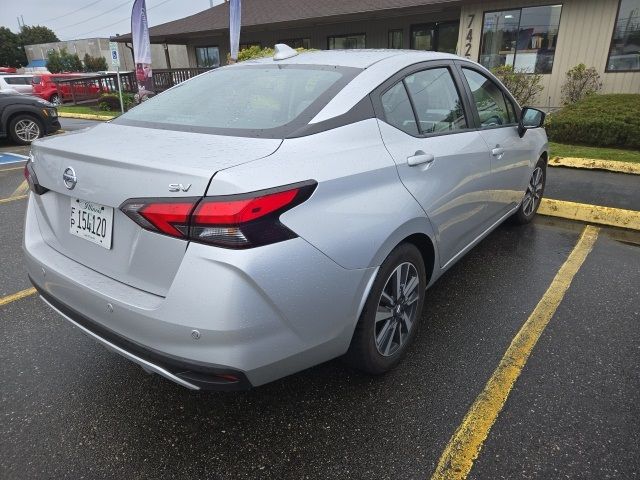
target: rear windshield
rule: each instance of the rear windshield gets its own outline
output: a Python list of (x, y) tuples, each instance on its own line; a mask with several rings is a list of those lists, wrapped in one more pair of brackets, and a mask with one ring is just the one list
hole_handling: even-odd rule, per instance
[(231, 68), (223, 68), (211, 71), (179, 85), (139, 105), (117, 119), (114, 123), (156, 128), (232, 135), (280, 138), (305, 125), (342, 88), (361, 70), (352, 68), (304, 65), (244, 65)]

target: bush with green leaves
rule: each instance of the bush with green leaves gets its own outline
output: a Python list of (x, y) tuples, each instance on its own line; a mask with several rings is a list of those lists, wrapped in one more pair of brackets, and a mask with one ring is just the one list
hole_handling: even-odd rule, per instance
[[(254, 59), (269, 57), (273, 56), (275, 51), (274, 48), (267, 47), (263, 48), (259, 46), (253, 46), (243, 49), (238, 52), (238, 62)], [(298, 53), (313, 51), (314, 49), (297, 48)], [(230, 53), (227, 56), (227, 63), (230, 63)]]
[(555, 142), (571, 144), (640, 149), (640, 94), (608, 94), (604, 95), (590, 95), (579, 101), (565, 107), (560, 111), (547, 116), (545, 126), (550, 140)]
[(516, 70), (510, 65), (502, 65), (491, 70), (497, 78), (503, 83), (516, 99), (521, 106), (534, 105), (538, 96), (544, 88), (541, 84), (542, 80), (542, 75), (533, 73), (529, 73), (525, 70), (521, 69)]
[(67, 50), (63, 48), (59, 52), (55, 50), (51, 50), (48, 54), (47, 68), (51, 73), (74, 72), (82, 72), (84, 68), (78, 55), (68, 53)]
[(575, 66), (566, 72), (566, 77), (565, 81), (561, 87), (561, 91), (562, 101), (565, 106), (579, 101), (590, 95), (594, 94), (602, 88), (602, 84), (600, 76), (594, 67), (587, 67), (582, 63)]
[[(119, 95), (116, 93), (109, 93), (107, 94), (102, 94), (98, 101), (98, 109), (105, 111), (120, 111), (120, 104)], [(135, 104), (134, 94), (125, 92), (123, 92), (122, 95), (123, 99), (123, 103), (125, 111), (126, 111), (133, 107)]]
[(95, 72), (106, 71), (108, 70), (108, 66), (105, 58), (101, 56), (99, 57), (93, 57), (86, 53), (84, 57), (84, 72)]

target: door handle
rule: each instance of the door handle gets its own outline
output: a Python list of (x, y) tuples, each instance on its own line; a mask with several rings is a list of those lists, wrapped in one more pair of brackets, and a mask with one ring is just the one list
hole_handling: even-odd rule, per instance
[(497, 146), (495, 147), (497, 148), (493, 148), (491, 152), (493, 156), (498, 157), (502, 156), (503, 155), (505, 151), (504, 148)]
[(428, 164), (432, 163), (435, 159), (434, 155), (430, 154), (426, 154), (424, 151), (419, 150), (412, 156), (407, 157), (407, 164), (410, 166), (415, 166), (424, 164)]

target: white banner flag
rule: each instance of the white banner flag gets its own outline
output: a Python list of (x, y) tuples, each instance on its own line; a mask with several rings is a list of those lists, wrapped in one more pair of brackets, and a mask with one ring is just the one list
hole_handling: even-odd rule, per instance
[(151, 62), (151, 51), (145, 0), (135, 0), (133, 6), (131, 18), (132, 43), (134, 51), (134, 59), (136, 66), (136, 77), (138, 85), (138, 89), (140, 97), (147, 95), (154, 92)]
[(230, 55), (232, 60), (236, 61), (238, 57), (241, 23), (241, 0), (230, 0), (229, 22), (230, 40)]

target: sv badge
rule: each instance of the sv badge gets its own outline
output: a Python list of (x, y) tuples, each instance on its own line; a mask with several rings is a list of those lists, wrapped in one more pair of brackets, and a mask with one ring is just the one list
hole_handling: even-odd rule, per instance
[(182, 191), (183, 192), (187, 192), (191, 188), (192, 184), (186, 184), (176, 183), (174, 184), (169, 184), (169, 191), (172, 192), (178, 192)]

